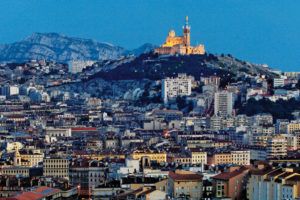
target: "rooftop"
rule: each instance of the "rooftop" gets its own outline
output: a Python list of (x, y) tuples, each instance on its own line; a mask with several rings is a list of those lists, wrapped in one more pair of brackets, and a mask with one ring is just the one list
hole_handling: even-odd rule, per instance
[(202, 180), (203, 176), (204, 175), (200, 175), (195, 173), (188, 172), (190, 173), (179, 173), (176, 171), (177, 172), (171, 171), (169, 171), (169, 177), (173, 179), (174, 180)]
[(244, 167), (241, 167), (241, 168), (231, 172), (223, 172), (213, 177), (215, 179), (229, 180), (230, 179), (241, 174), (246, 170), (248, 169)]
[(43, 187), (39, 187), (31, 191), (20, 194), (17, 194), (17, 195), (13, 197), (7, 198), (9, 200), (37, 200), (42, 199), (50, 195), (60, 192), (60, 190), (55, 188), (53, 188), (42, 186)]

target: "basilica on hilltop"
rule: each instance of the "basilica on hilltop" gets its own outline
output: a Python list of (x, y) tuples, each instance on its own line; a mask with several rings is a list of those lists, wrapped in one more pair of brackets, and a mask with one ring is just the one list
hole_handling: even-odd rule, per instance
[(186, 55), (193, 54), (201, 54), (201, 55), (205, 54), (205, 52), (204, 45), (201, 44), (195, 47), (190, 46), (190, 27), (188, 23), (188, 17), (186, 17), (186, 22), (184, 26), (183, 27), (183, 36), (175, 36), (175, 32), (174, 30), (170, 30), (167, 38), (165, 43), (161, 45), (162, 46), (158, 48), (153, 52), (160, 54), (188, 54)]

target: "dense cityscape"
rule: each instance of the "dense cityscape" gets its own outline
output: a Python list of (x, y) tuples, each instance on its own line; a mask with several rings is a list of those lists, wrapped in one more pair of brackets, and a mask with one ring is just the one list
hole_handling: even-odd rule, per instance
[(224, 200), (247, 199), (251, 200), (300, 199), (300, 72), (287, 72), (271, 68), (266, 64), (253, 64), (235, 58), (229, 54), (214, 55), (207, 52), (203, 44), (192, 47), (190, 43), (190, 26), (187, 16), (181, 36), (175, 36), (175, 30), (170, 30), (165, 42), (160, 46), (145, 50), (139, 54), (129, 53), (113, 58), (94, 60), (73, 59), (68, 62), (58, 62), (41, 58), (20, 62), (1, 62), (0, 67), (0, 138), (1, 142), (0, 163), (0, 199), (16, 200), (63, 199), (135, 199), (146, 200), (183, 199), (204, 200), (213, 199)]

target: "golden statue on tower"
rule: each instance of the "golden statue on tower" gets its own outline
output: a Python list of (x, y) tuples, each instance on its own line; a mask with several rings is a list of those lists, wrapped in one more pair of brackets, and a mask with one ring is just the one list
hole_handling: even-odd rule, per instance
[(204, 45), (201, 44), (195, 47), (190, 46), (190, 27), (188, 24), (188, 16), (186, 16), (186, 21), (184, 26), (183, 27), (183, 36), (175, 36), (175, 31), (170, 29), (168, 37), (166, 38), (166, 42), (154, 51), (155, 53), (164, 54), (188, 54), (186, 55), (193, 54), (201, 54), (201, 55), (205, 54), (205, 52)]

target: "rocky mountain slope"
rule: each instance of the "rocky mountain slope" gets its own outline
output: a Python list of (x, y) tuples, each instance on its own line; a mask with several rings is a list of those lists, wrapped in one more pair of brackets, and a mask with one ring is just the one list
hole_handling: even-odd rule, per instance
[(121, 55), (135, 54), (137, 56), (152, 49), (156, 47), (150, 44), (146, 44), (134, 50), (130, 51), (124, 48), (110, 44), (106, 43), (102, 43), (94, 40), (77, 38), (71, 37), (65, 35), (54, 33), (35, 33), (30, 36), (18, 42), (13, 43), (9, 44), (0, 45), (0, 62), (22, 62), (27, 61), (33, 59), (45, 59), (49, 61), (63, 62), (65, 63), (71, 60), (95, 60), (112, 59), (117, 58)]

